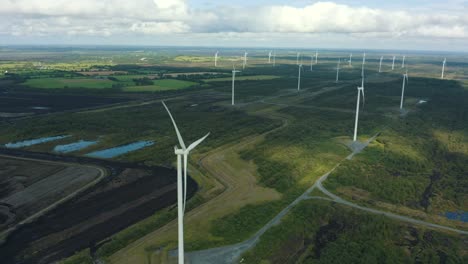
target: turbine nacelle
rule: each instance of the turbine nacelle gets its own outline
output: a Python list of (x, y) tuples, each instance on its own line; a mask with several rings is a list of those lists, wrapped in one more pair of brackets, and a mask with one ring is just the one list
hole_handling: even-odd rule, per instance
[(365, 98), (364, 87), (357, 87), (357, 88), (360, 93), (361, 95), (362, 93), (363, 100), (363, 104), (365, 104)]

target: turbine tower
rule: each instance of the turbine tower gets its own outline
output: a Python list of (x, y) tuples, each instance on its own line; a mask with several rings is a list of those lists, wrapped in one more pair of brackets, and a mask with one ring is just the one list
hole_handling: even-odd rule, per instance
[(441, 79), (444, 79), (444, 75), (446, 63), (446, 59), (445, 57), (443, 63), (442, 68)]
[(356, 109), (355, 124), (353, 141), (356, 142), (357, 140), (357, 133), (359, 116), (360, 106), (360, 96), (362, 92), (363, 101), (363, 105), (365, 103), (364, 86), (364, 75), (362, 78), (362, 82), (360, 87), (357, 87), (358, 91), (357, 96), (357, 102)]
[(300, 53), (299, 51), (297, 54), (296, 65), (299, 65), (299, 59), (301, 54)]
[(349, 67), (352, 67), (352, 53), (350, 53), (349, 62)]
[(217, 64), (219, 51), (218, 50), (215, 54), (215, 64), (214, 62), (216, 68), (217, 66)]
[(315, 64), (318, 64), (318, 52), (316, 49), (315, 60)]
[(233, 65), (232, 76), (232, 105), (235, 105), (235, 79), (236, 73), (240, 72), (241, 71), (236, 71), (235, 67)]
[(298, 91), (300, 91), (301, 77), (301, 71), (303, 66), (302, 63), (298, 65), (299, 72), (298, 73)]
[(402, 92), (401, 96), (400, 109), (401, 111), (403, 108), (404, 96), (406, 83), (408, 82), (408, 74), (407, 72), (404, 74), (403, 75)]
[(405, 62), (406, 56), (404, 55), (402, 60), (402, 64), (401, 68), (404, 68), (405, 66)]
[(310, 69), (312, 73), (313, 70), (314, 56), (311, 56), (311, 62)]
[(244, 53), (243, 62), (243, 69), (245, 69), (245, 67), (247, 64), (247, 57), (248, 53), (246, 52)]
[[(209, 136), (210, 132), (203, 137), (189, 145), (186, 149), (186, 147), (174, 119), (163, 100), (162, 103), (168, 114), (172, 122), (181, 148), (175, 146), (174, 149), (177, 156), (177, 183), (178, 217), (178, 264), (184, 264), (184, 227), (183, 227), (185, 207), (186, 203), (187, 181), (187, 176), (188, 156), (191, 150), (192, 150)], [(183, 159), (183, 167), (182, 164), (182, 157)]]
[(268, 63), (270, 64), (271, 63), (272, 51), (270, 51), (268, 57)]
[(380, 60), (379, 69), (379, 73), (381, 73), (382, 66), (383, 56), (381, 56)]
[(393, 56), (392, 69), (393, 72), (395, 66), (395, 62), (396, 56)]
[(341, 59), (338, 59), (337, 67), (336, 70), (337, 68), (336, 79), (336, 83), (340, 82), (339, 81), (339, 75), (340, 65)]

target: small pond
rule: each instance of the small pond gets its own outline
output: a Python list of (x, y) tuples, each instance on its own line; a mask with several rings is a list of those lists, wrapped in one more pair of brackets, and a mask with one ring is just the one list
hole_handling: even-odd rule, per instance
[(464, 222), (468, 222), (468, 212), (461, 211), (458, 211), (454, 212), (445, 212), (444, 216), (448, 219), (452, 220), (456, 220)]
[(112, 158), (134, 151), (153, 145), (155, 143), (152, 141), (139, 141), (133, 143), (116, 147), (98, 151), (92, 152), (85, 155), (89, 157), (100, 158)]
[(71, 136), (67, 135), (62, 135), (60, 136), (44, 137), (35, 139), (31, 139), (17, 142), (12, 143), (12, 142), (5, 144), (5, 147), (8, 148), (21, 148), (30, 146), (44, 143), (58, 140), (69, 137)]
[(68, 153), (78, 151), (82, 149), (86, 148), (90, 146), (98, 143), (98, 141), (88, 141), (82, 140), (68, 144), (62, 145), (56, 145), (53, 151), (59, 153)]

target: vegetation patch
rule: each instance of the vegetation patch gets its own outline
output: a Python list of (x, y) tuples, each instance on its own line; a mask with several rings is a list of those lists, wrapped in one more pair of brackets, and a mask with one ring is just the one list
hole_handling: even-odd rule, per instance
[(193, 82), (171, 79), (161, 79), (163, 80), (158, 80), (150, 81), (154, 83), (154, 85), (147, 85), (143, 82), (138, 82), (140, 83), (144, 83), (140, 86), (131, 86), (123, 88), (124, 91), (129, 92), (154, 92), (158, 91), (177, 90), (187, 88), (197, 84)]
[[(249, 80), (254, 81), (267, 80), (271, 80), (275, 79), (280, 78), (280, 76), (266, 75), (255, 75), (251, 76), (236, 76), (236, 81), (242, 81)], [(205, 79), (202, 81), (209, 82), (214, 82), (231, 81), (232, 79), (232, 77), (227, 77), (225, 78), (221, 78)]]
[(75, 78), (71, 79), (65, 78), (41, 78), (39, 79), (30, 79), (25, 82), (25, 85), (34, 88), (48, 89), (75, 88), (103, 89), (108, 88), (112, 88), (112, 83), (110, 80), (106, 79), (81, 78)]
[(259, 243), (251, 250), (243, 255), (243, 263), (379, 263), (464, 263), (468, 262), (468, 256), (465, 250), (467, 244), (459, 237), (406, 225), (381, 216), (365, 213), (340, 205), (328, 202), (313, 200), (308, 200), (300, 203), (287, 215), (279, 225), (273, 227), (262, 236)]

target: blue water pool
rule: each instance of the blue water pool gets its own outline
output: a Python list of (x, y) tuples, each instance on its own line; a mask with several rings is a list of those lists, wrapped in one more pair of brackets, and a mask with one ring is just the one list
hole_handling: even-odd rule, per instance
[(458, 212), (447, 212), (443, 215), (448, 219), (453, 220), (456, 220), (464, 222), (468, 222), (468, 212), (460, 211), (456, 211)]
[(81, 150), (92, 145), (97, 144), (98, 141), (89, 141), (81, 140), (73, 143), (62, 145), (56, 145), (53, 151), (59, 153), (68, 153)]
[(69, 135), (62, 135), (60, 136), (44, 137), (42, 138), (26, 140), (18, 142), (10, 143), (5, 144), (5, 147), (8, 148), (21, 148), (44, 143), (53, 141), (65, 138), (70, 137)]
[(112, 158), (134, 151), (153, 145), (155, 143), (152, 141), (139, 141), (133, 143), (116, 147), (98, 151), (92, 152), (85, 155), (89, 157), (100, 158)]

